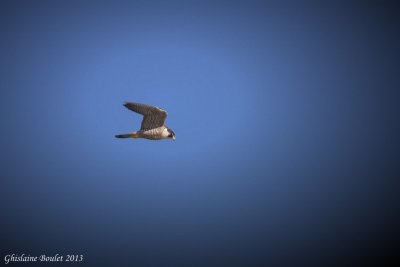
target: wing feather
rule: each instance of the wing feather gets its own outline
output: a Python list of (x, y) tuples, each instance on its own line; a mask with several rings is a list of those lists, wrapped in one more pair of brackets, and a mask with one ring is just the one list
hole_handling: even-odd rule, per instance
[(127, 102), (123, 105), (127, 108), (135, 112), (143, 115), (143, 119), (141, 125), (141, 130), (147, 129), (151, 129), (160, 127), (164, 125), (166, 117), (167, 117), (167, 112), (164, 110), (158, 107), (143, 104), (130, 102)]

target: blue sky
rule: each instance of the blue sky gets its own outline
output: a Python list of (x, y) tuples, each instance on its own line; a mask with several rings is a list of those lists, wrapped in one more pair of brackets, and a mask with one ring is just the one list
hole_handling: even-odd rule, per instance
[[(9, 253), (51, 254), (56, 253), (84, 254), (86, 264), (130, 266), (277, 266), (379, 263), (393, 255), (394, 232), (398, 223), (398, 158), (399, 141), (398, 107), (399, 69), (398, 6), (388, 2), (363, 4), (326, 2), (224, 1), (94, 1), (5, 1), (0, 4), (0, 90), (2, 132), (1, 175), (2, 247)], [(115, 134), (138, 130), (142, 118), (122, 106), (125, 100), (156, 105), (168, 110), (167, 124), (177, 135), (177, 141), (122, 140), (114, 138)], [(376, 246), (385, 240), (386, 247)]]

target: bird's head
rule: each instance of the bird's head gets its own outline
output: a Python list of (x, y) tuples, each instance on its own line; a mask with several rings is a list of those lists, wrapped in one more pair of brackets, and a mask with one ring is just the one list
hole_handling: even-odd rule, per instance
[(175, 133), (170, 129), (168, 127), (168, 134), (169, 132), (168, 138), (170, 138), (174, 140), (175, 142), (176, 137)]

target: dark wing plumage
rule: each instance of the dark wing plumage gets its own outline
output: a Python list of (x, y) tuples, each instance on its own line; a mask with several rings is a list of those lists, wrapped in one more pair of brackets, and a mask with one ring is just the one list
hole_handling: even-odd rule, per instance
[(164, 110), (158, 107), (142, 104), (129, 102), (125, 102), (124, 106), (129, 109), (144, 116), (141, 125), (141, 130), (147, 129), (151, 129), (163, 126), (168, 113)]

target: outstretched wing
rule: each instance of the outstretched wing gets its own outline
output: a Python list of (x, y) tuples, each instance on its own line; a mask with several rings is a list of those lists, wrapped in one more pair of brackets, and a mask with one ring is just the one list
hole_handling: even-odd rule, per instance
[(131, 110), (144, 116), (141, 125), (141, 130), (147, 129), (151, 129), (163, 126), (168, 113), (164, 110), (158, 107), (142, 104), (129, 102), (125, 102), (124, 106)]

